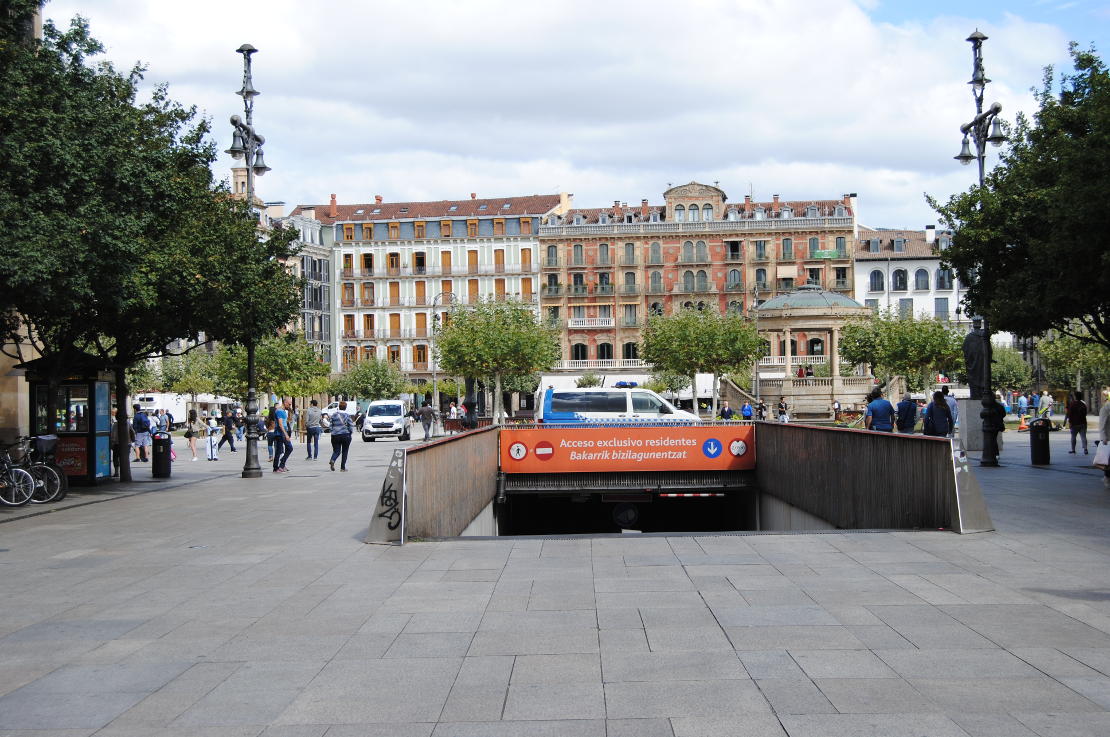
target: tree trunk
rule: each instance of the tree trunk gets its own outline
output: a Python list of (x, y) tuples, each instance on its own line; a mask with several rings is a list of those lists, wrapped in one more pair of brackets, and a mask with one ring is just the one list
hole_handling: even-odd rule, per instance
[(117, 405), (117, 453), (119, 461), (119, 479), (121, 483), (133, 481), (130, 466), (131, 452), (129, 431), (131, 426), (128, 410), (128, 391), (125, 367), (117, 366), (115, 370)]
[(718, 415), (718, 374), (713, 372), (712, 377), (713, 384), (712, 387), (712, 411), (711, 418), (715, 419)]
[(693, 414), (694, 414), (700, 418), (699, 406), (697, 393), (696, 380), (696, 372), (691, 377), (692, 409)]
[(503, 417), (501, 383), (501, 373), (494, 373), (494, 391), (493, 414), (493, 424), (501, 424)]

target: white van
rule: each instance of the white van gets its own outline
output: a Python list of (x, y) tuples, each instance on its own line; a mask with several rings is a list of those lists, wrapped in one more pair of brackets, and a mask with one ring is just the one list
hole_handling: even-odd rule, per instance
[(583, 424), (617, 422), (698, 422), (699, 418), (694, 414), (678, 409), (654, 392), (643, 388), (606, 388), (594, 387), (557, 390), (549, 387), (537, 397), (536, 422), (551, 424)]
[(371, 401), (368, 405), (362, 428), (362, 437), (365, 442), (371, 442), (380, 437), (395, 437), (399, 440), (409, 440), (412, 421), (410, 414), (411, 408), (408, 402), (400, 399)]

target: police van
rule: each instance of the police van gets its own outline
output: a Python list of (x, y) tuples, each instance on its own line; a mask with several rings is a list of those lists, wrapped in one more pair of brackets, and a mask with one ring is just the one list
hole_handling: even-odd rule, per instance
[(562, 389), (549, 388), (542, 390), (537, 397), (536, 423), (555, 424), (639, 423), (646, 422), (683, 423), (697, 422), (701, 419), (694, 414), (678, 409), (654, 392), (634, 385), (620, 386), (625, 382), (619, 382), (615, 387), (601, 387)]

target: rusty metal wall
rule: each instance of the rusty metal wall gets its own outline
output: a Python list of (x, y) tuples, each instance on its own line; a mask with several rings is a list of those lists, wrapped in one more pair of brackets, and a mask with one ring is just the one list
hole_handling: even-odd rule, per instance
[(764, 422), (756, 423), (757, 479), (760, 490), (822, 519), (841, 529), (891, 529), (952, 528), (958, 522), (954, 518), (956, 491), (950, 443), (945, 439), (803, 425)]
[(499, 458), (498, 445), (499, 427), (488, 427), (452, 436), (408, 449), (406, 464), (406, 505), (405, 528), (407, 537), (457, 537), (495, 497)]

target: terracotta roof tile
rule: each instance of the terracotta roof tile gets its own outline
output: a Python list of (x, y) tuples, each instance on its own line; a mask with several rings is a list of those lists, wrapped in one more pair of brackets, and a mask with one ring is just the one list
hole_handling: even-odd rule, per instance
[(330, 205), (298, 205), (290, 215), (300, 215), (304, 209), (314, 209), (316, 218), (326, 225), (342, 222), (355, 222), (405, 220), (432, 220), (437, 219), (491, 216), (516, 217), (526, 215), (540, 216), (546, 214), (560, 204), (560, 195), (532, 195), (534, 196), (415, 202), (390, 202), (362, 204), (337, 204), (335, 217), (330, 216)]
[[(860, 226), (855, 256), (857, 261), (939, 258), (939, 251), (936, 242), (927, 244), (925, 231), (898, 229), (875, 229)], [(869, 241), (876, 238), (880, 240), (879, 252), (875, 253), (869, 251)], [(896, 252), (893, 244), (894, 239), (905, 239), (904, 251)]]

